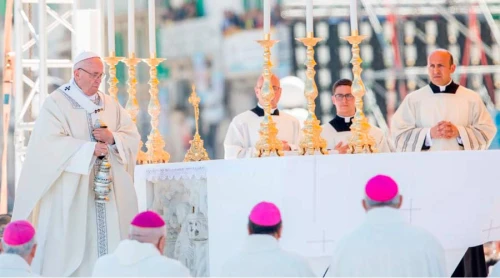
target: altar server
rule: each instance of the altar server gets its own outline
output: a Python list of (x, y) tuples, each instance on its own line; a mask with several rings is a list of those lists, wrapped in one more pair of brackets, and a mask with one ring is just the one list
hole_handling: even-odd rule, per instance
[[(242, 158), (255, 156), (255, 146), (259, 138), (259, 129), (264, 116), (264, 101), (261, 94), (264, 81), (263, 76), (260, 76), (254, 89), (258, 102), (256, 106), (252, 109), (244, 112), (236, 116), (229, 125), (227, 133), (224, 142), (225, 159)], [(300, 131), (300, 125), (298, 120), (292, 116), (279, 110), (277, 106), (281, 96), (281, 92), (280, 81), (276, 75), (271, 75), (271, 84), (273, 88), (275, 96), (271, 103), (271, 112), (272, 118), (275, 123), (278, 130), (277, 138), (282, 142), (284, 151), (298, 150)]]
[[(347, 79), (340, 79), (332, 86), (332, 101), (336, 108), (336, 116), (329, 122), (322, 125), (322, 136), (327, 142), (327, 149), (337, 150), (340, 153), (346, 153), (349, 139), (352, 135), (351, 128), (356, 110), (355, 105), (355, 98), (351, 91), (352, 81)], [(382, 130), (375, 126), (370, 126), (369, 134), (375, 139), (377, 151), (379, 152), (391, 152), (390, 143)]]
[(407, 95), (392, 118), (391, 129), (395, 146), (398, 152), (438, 151), (469, 150), (483, 150), (488, 149), (497, 131), (496, 127), (479, 94), (454, 82), (451, 77), (456, 68), (453, 61), (453, 56), (447, 50), (439, 49), (432, 52), (428, 58), (427, 66), (430, 83), (424, 87)]

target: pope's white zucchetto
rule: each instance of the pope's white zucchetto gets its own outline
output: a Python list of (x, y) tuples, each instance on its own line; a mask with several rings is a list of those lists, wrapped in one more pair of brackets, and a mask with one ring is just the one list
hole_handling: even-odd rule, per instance
[(84, 51), (80, 53), (75, 57), (75, 58), (73, 62), (73, 70), (75, 66), (75, 65), (80, 62), (91, 58), (97, 58), (101, 59), (101, 57), (96, 53), (89, 51)]

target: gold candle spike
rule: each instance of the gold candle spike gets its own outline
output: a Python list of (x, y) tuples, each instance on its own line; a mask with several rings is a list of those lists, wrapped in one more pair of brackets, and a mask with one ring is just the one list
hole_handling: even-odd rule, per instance
[(277, 138), (278, 130), (271, 116), (271, 102), (274, 98), (274, 93), (271, 81), (271, 77), (272, 73), (271, 69), (273, 65), (271, 59), (271, 53), (270, 49), (279, 41), (270, 39), (270, 34), (268, 33), (264, 35), (264, 40), (260, 40), (256, 41), (264, 48), (264, 53), (263, 74), (264, 80), (261, 91), (261, 95), (264, 102), (264, 116), (260, 126), (259, 135), (260, 135), (255, 147), (257, 157), (268, 156), (275, 154), (279, 156), (283, 156), (283, 143)]
[(209, 160), (208, 154), (204, 147), (204, 143), (199, 134), (199, 107), (200, 99), (196, 93), (195, 87), (196, 86), (192, 85), (192, 91), (190, 96), (188, 100), (193, 107), (194, 108), (195, 122), (196, 131), (195, 132), (194, 139), (190, 141), (191, 146), (184, 158), (184, 162), (197, 161)]
[(352, 93), (355, 97), (356, 112), (351, 127), (352, 134), (348, 142), (349, 148), (348, 152), (352, 154), (365, 153), (375, 153), (379, 151), (376, 148), (375, 141), (373, 137), (369, 135), (370, 125), (363, 112), (363, 97), (365, 94), (365, 87), (361, 77), (362, 68), (361, 67), (362, 60), (360, 56), (360, 51), (359, 44), (368, 36), (359, 35), (358, 31), (356, 30), (351, 32), (351, 36), (348, 36), (342, 39), (347, 40), (352, 46), (352, 56), (351, 63), (353, 66), (352, 73), (353, 71)]
[(109, 57), (105, 57), (104, 60), (109, 67), (109, 77), (108, 81), (109, 87), (108, 91), (110, 95), (111, 96), (112, 96), (114, 100), (118, 101), (117, 95), (118, 91), (117, 85), (118, 81), (116, 77), (116, 65), (125, 58), (123, 57), (117, 57), (115, 56), (115, 52), (111, 52)]
[[(140, 110), (137, 99), (136, 94), (136, 87), (137, 83), (136, 74), (136, 67), (141, 61), (141, 59), (135, 57), (135, 53), (129, 53), (129, 57), (125, 58), (123, 62), (127, 65), (128, 69), (128, 83), (127, 81), (128, 89), (128, 100), (126, 104), (126, 109), (129, 113), (131, 117), (134, 124), (137, 124), (137, 116)], [(139, 149), (137, 157), (137, 164), (143, 164), (147, 163), (147, 158), (146, 154), (142, 149), (144, 143), (140, 139), (139, 145)]]
[(305, 64), (307, 68), (306, 73), (305, 91), (304, 94), (307, 100), (308, 106), (308, 116), (304, 123), (303, 134), (299, 144), (299, 154), (304, 155), (308, 154), (313, 155), (318, 151), (322, 154), (328, 154), (326, 140), (321, 137), (322, 128), (321, 128), (320, 123), (315, 114), (315, 106), (316, 108), (315, 100), (319, 94), (317, 88), (314, 77), (316, 73), (314, 68), (316, 64), (314, 57), (314, 46), (323, 39), (314, 37), (313, 33), (309, 32), (306, 38), (298, 38), (297, 40), (303, 43), (307, 48), (307, 58)]
[(165, 143), (158, 129), (159, 117), (161, 109), (158, 97), (158, 86), (159, 82), (157, 78), (157, 66), (166, 59), (156, 57), (156, 53), (151, 53), (149, 59), (142, 59), (150, 66), (150, 78), (149, 80), (150, 88), (149, 92), (151, 97), (148, 107), (148, 112), (151, 117), (151, 131), (148, 137), (146, 144), (148, 150), (146, 154), (148, 163), (154, 164), (159, 163), (167, 163), (170, 158), (170, 154), (164, 150)]

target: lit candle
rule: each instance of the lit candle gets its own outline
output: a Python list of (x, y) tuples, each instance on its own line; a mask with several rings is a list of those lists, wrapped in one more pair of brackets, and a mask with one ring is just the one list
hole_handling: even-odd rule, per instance
[(312, 33), (313, 31), (313, 0), (306, 0), (306, 30), (307, 34)]
[(114, 18), (115, 18), (114, 13), (114, 0), (109, 0), (107, 1), (108, 11), (108, 50), (109, 54), (114, 53), (115, 51), (115, 37)]
[(357, 8), (357, 0), (351, 0), (350, 9), (350, 17), (351, 33), (354, 31), (358, 31), (358, 27)]
[(153, 0), (149, 0), (148, 10), (149, 28), (149, 44), (150, 54), (156, 54), (156, 50), (155, 25), (155, 1)]
[(128, 0), (128, 49), (129, 55), (133, 53), (135, 53), (135, 5), (134, 0)]
[(269, 34), (270, 32), (270, 0), (263, 0), (264, 2), (263, 13), (264, 11), (264, 20), (263, 24), (264, 28), (264, 34)]

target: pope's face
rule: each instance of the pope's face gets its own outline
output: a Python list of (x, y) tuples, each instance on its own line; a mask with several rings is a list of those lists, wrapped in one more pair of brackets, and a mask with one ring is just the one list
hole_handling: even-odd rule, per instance
[(103, 77), (103, 73), (104, 67), (101, 59), (97, 58), (92, 58), (83, 62), (81, 67), (75, 69), (74, 73), (75, 79), (78, 85), (82, 90), (85, 94), (90, 96), (95, 94), (98, 90)]

